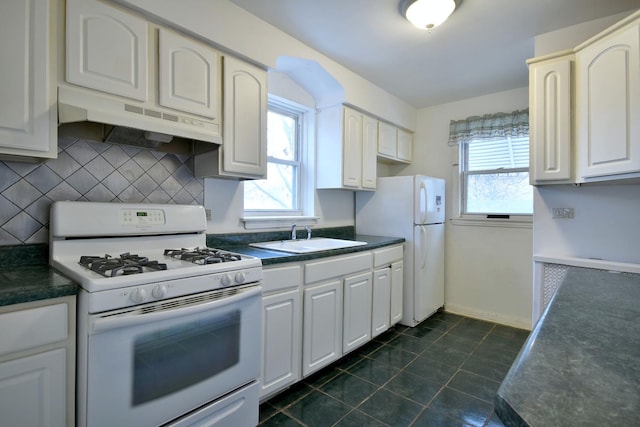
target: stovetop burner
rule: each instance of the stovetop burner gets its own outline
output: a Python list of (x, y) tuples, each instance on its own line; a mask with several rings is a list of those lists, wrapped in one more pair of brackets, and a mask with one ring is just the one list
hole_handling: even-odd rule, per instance
[(114, 277), (122, 275), (126, 275), (137, 274), (149, 271), (167, 270), (167, 265), (154, 260), (150, 261), (147, 257), (143, 257), (133, 254), (127, 253), (122, 254), (118, 257), (113, 257), (105, 253), (104, 257), (96, 256), (81, 256), (79, 264), (106, 277)]
[(202, 248), (188, 249), (182, 248), (180, 249), (165, 249), (164, 255), (183, 260), (196, 264), (200, 264), (202, 265), (226, 262), (237, 261), (241, 260), (241, 256), (216, 249), (208, 248)]

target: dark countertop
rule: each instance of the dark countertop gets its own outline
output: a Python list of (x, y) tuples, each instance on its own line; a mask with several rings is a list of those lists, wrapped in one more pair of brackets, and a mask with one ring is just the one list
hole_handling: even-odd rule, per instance
[(220, 248), (235, 252), (260, 258), (264, 266), (289, 262), (295, 262), (304, 261), (370, 250), (392, 245), (404, 243), (405, 239), (401, 238), (355, 234), (352, 238), (339, 237), (348, 240), (353, 240), (367, 242), (367, 245), (303, 254), (297, 254), (274, 251), (252, 247), (246, 244), (240, 245), (226, 245)]
[[(78, 294), (78, 285), (48, 265), (48, 245), (31, 245), (0, 246), (0, 306), (22, 303)], [(341, 228), (318, 230), (314, 236), (332, 237), (353, 240), (366, 241), (368, 245), (306, 254), (291, 254), (248, 247), (247, 240), (262, 241), (284, 238), (282, 233), (229, 235), (208, 235), (208, 246), (220, 248), (261, 258), (263, 265), (267, 265), (315, 259), (369, 250), (404, 242), (403, 238), (358, 235), (353, 235), (353, 227), (339, 227)]]
[(47, 259), (47, 245), (19, 245), (13, 246), (0, 247), (0, 306), (9, 305), (72, 295), (77, 295), (78, 287), (76, 283), (58, 273), (46, 263)]
[(640, 275), (574, 268), (568, 271), (565, 279), (526, 342), (500, 387), (495, 398), (496, 411), (506, 426), (640, 426)]

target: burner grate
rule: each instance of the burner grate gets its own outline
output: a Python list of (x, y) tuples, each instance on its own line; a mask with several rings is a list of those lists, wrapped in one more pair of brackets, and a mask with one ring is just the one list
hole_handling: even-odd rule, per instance
[(184, 248), (180, 249), (165, 249), (164, 255), (190, 262), (195, 264), (199, 264), (203, 265), (235, 261), (241, 260), (241, 256), (216, 249), (208, 248), (203, 248), (187, 249)]
[(121, 254), (119, 257), (113, 257), (107, 253), (103, 257), (97, 256), (81, 256), (79, 264), (106, 277), (114, 277), (122, 275), (126, 275), (139, 274), (144, 272), (153, 271), (166, 270), (168, 266), (155, 260), (151, 261), (146, 257), (142, 257), (134, 254), (126, 253)]

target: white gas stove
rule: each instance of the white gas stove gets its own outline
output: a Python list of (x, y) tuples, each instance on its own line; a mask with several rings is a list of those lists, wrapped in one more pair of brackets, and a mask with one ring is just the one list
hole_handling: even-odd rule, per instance
[(51, 208), (50, 229), (50, 265), (79, 283), (77, 323), (77, 425), (81, 426), (124, 426), (257, 425), (258, 409), (261, 319), (261, 289), (262, 271), (260, 259), (206, 247), (206, 216), (202, 206), (79, 202), (55, 202)]
[(260, 259), (206, 247), (206, 217), (202, 206), (168, 205), (141, 205), (110, 203), (76, 202), (55, 202), (51, 211), (51, 265), (78, 283), (89, 295), (91, 313), (118, 308), (206, 291), (258, 282), (262, 277)]

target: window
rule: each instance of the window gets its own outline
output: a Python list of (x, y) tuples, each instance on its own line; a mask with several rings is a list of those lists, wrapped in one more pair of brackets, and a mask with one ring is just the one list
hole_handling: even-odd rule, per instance
[(461, 144), (461, 163), (462, 214), (480, 214), (499, 215), (503, 214), (522, 215), (531, 215), (533, 206), (532, 199), (532, 188), (529, 184), (529, 138), (508, 138), (482, 142), (472, 142)]
[(450, 129), (449, 145), (459, 147), (459, 158), (455, 172), (459, 190), (458, 217), (472, 219), (498, 219), (529, 218), (533, 211), (533, 190), (529, 183), (529, 156), (528, 109), (507, 114), (501, 113), (470, 117), (464, 120), (451, 122)]
[(302, 136), (302, 130), (304, 111), (284, 102), (269, 100), (267, 123), (267, 179), (250, 181), (244, 181), (244, 205), (245, 213), (261, 215), (298, 215), (302, 214), (301, 201)]

